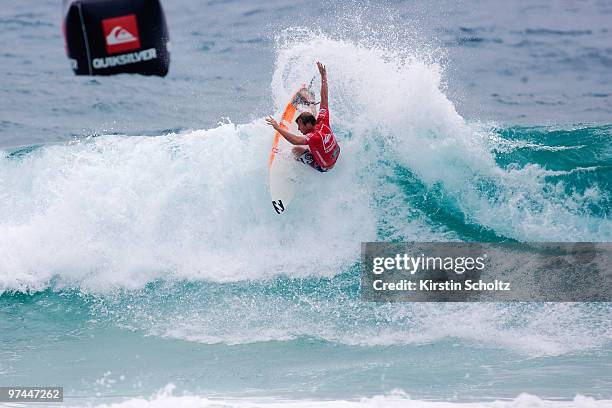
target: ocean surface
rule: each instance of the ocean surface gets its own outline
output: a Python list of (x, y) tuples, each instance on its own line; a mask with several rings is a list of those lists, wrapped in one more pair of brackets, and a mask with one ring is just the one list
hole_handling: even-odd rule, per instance
[[(366, 241), (612, 241), (612, 4), (608, 1), (564, 1), (358, 2), (190, 0), (163, 1), (172, 43), (170, 74), (165, 78), (130, 75), (74, 77), (63, 50), (60, 0), (23, 0), (3, 3), (0, 14), (0, 386), (63, 385), (66, 406), (119, 407), (434, 407), (612, 407), (612, 308), (609, 303), (370, 303), (359, 300), (360, 243)], [(290, 209), (279, 218), (270, 205), (267, 187), (267, 160), (273, 136), (263, 117), (280, 111), (297, 85), (315, 76), (317, 59), (328, 65), (332, 125), (343, 151), (335, 170), (325, 176), (308, 172)]]

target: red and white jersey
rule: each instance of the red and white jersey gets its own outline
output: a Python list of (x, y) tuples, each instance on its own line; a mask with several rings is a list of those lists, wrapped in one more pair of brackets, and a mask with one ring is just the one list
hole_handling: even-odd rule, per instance
[(317, 163), (325, 170), (331, 169), (337, 161), (340, 151), (339, 145), (337, 143), (334, 135), (329, 125), (329, 114), (327, 109), (321, 108), (317, 117), (317, 123), (315, 126), (315, 130), (305, 135), (308, 143), (309, 149)]

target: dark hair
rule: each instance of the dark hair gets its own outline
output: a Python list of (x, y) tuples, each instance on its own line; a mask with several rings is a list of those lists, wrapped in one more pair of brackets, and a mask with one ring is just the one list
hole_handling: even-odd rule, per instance
[(303, 112), (296, 118), (295, 122), (298, 123), (298, 120), (301, 120), (304, 125), (311, 123), (312, 125), (316, 125), (316, 118), (309, 112)]

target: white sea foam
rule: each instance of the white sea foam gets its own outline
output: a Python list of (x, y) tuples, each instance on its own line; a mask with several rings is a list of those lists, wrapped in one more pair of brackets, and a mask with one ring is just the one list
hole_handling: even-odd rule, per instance
[(135, 398), (116, 403), (95, 405), (96, 408), (163, 408), (168, 407), (179, 408), (204, 407), (245, 408), (276, 408), (280, 407), (301, 408), (377, 408), (381, 407), (390, 408), (554, 408), (607, 408), (612, 407), (612, 400), (597, 400), (581, 395), (576, 395), (574, 399), (569, 401), (547, 400), (525, 393), (520, 394), (516, 398), (507, 400), (497, 400), (486, 402), (455, 402), (415, 400), (400, 390), (396, 390), (388, 395), (382, 395), (354, 400), (290, 400), (270, 398), (209, 398), (192, 395), (175, 396), (173, 384), (169, 384), (150, 398)]

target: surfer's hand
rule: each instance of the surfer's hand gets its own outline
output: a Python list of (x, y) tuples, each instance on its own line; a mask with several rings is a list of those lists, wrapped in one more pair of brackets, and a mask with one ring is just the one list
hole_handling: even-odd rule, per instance
[(326, 76), (326, 68), (321, 62), (317, 61), (317, 66), (319, 71), (322, 78), (325, 78)]
[(276, 120), (270, 116), (269, 116), (265, 118), (266, 122), (270, 125), (276, 130), (277, 130), (279, 126)]

